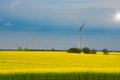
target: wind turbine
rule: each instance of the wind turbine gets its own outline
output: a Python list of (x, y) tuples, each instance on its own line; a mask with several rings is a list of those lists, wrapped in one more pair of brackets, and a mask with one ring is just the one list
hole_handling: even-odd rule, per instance
[(79, 37), (79, 50), (81, 47), (81, 36), (82, 30), (86, 23), (85, 21), (81, 27), (80, 27), (78, 31)]

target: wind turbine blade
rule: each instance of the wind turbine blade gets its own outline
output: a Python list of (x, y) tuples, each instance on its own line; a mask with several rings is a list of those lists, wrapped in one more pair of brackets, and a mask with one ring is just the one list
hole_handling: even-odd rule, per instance
[(82, 30), (82, 29), (86, 23), (85, 21), (84, 24), (80, 27), (79, 32), (83, 31)]

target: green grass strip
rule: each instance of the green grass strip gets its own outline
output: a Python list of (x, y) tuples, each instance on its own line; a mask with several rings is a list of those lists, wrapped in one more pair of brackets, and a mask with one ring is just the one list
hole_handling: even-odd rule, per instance
[(91, 73), (87, 72), (89, 73), (85, 72), (86, 73), (80, 72), (82, 73), (21, 73), (7, 74), (0, 74), (0, 80), (120, 80), (120, 73)]

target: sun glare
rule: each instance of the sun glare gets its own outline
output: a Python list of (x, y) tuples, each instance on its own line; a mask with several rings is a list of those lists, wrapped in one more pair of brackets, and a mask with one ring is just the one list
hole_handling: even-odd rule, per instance
[(118, 22), (120, 22), (120, 12), (117, 12), (114, 16), (115, 20)]

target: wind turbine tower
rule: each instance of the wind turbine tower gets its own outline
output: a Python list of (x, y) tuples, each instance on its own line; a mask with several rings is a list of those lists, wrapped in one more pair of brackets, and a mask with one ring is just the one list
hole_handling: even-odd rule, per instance
[(81, 36), (82, 30), (86, 23), (85, 21), (78, 31), (79, 37), (79, 49), (81, 49)]

